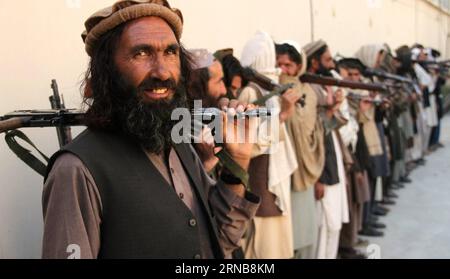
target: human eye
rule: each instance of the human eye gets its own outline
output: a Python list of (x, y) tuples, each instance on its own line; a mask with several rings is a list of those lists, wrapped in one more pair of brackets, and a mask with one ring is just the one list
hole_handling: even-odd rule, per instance
[(170, 46), (166, 49), (165, 54), (168, 55), (178, 55), (179, 49), (179, 47), (175, 45), (171, 45), (173, 46)]
[(144, 57), (145, 57), (149, 56), (149, 52), (147, 50), (143, 49), (138, 49), (140, 50), (137, 50), (134, 56), (137, 58)]

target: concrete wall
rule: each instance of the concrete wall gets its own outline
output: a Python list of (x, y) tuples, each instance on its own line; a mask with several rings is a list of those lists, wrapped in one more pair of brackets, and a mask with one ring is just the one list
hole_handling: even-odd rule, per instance
[[(0, 21), (2, 40), (0, 47), (0, 115), (18, 109), (49, 108), (50, 79), (57, 78), (68, 107), (79, 108), (81, 100), (78, 88), (87, 60), (80, 37), (84, 20), (96, 10), (110, 4), (111, 0), (48, 0), (42, 1), (30, 0), (14, 1), (0, 0)], [(314, 37), (326, 39), (334, 51), (351, 56), (361, 44), (387, 42), (395, 47), (405, 43), (411, 44), (417, 41), (440, 49), (449, 56), (448, 45), (448, 16), (422, 0), (313, 0)], [(182, 9), (186, 21), (183, 42), (189, 48), (206, 47), (212, 50), (233, 46), (239, 56), (245, 42), (258, 28), (271, 33), (275, 40), (294, 39), (304, 44), (311, 40), (310, 0), (280, 0), (276, 1), (246, 0), (171, 0), (172, 5)], [(14, 156), (1, 138), (0, 141), (0, 258), (39, 258), (42, 232), (41, 196), (42, 179)], [(33, 129), (25, 131), (46, 154), (52, 154), (58, 147), (54, 129)]]

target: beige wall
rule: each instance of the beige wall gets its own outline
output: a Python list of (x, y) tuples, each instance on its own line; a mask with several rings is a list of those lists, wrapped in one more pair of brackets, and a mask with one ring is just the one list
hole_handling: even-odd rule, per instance
[[(50, 79), (57, 79), (68, 106), (75, 108), (80, 106), (79, 82), (87, 62), (80, 36), (85, 18), (97, 9), (112, 2), (108, 0), (47, 0), (43, 1), (31, 0), (14, 1), (0, 0), (0, 21), (2, 40), (0, 47), (0, 115), (16, 109), (49, 108), (48, 97), (51, 93)], [(387, 42), (396, 47), (404, 43), (411, 44), (417, 41), (440, 49), (450, 55), (447, 44), (448, 18), (432, 6), (419, 0), (314, 0), (315, 38), (325, 38), (334, 51), (351, 56), (361, 44)], [(239, 55), (246, 40), (258, 29), (267, 30), (276, 40), (294, 39), (305, 45), (311, 39), (310, 11), (309, 0), (280, 0), (276, 1), (256, 0), (171, 0), (172, 5), (182, 9), (186, 22), (183, 41), (188, 48), (206, 47), (212, 50), (232, 46)], [(42, 216), (40, 203), (43, 180), (29, 169), (12, 154), (1, 138), (0, 146), (0, 258), (39, 258), (42, 233)], [(57, 150), (57, 139), (53, 129), (33, 129), (26, 132), (47, 155)], [(17, 16), (19, 10), (22, 16)]]

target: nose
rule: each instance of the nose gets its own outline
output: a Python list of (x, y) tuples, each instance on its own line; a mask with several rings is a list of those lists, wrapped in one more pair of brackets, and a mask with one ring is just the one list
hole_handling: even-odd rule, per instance
[(170, 72), (168, 68), (168, 65), (165, 63), (164, 58), (162, 55), (156, 55), (152, 64), (150, 68), (150, 73), (151, 77), (160, 79), (161, 80), (168, 80), (170, 77)]
[(335, 69), (336, 67), (336, 66), (333, 60), (331, 60), (330, 63), (330, 67), (331, 69)]

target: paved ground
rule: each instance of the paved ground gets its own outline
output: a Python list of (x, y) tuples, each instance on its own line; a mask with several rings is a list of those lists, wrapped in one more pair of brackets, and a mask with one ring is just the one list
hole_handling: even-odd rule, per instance
[(384, 238), (371, 238), (369, 242), (379, 245), (382, 259), (435, 259), (450, 258), (450, 115), (443, 120), (441, 142), (446, 146), (426, 157), (427, 162), (426, 166), (418, 168), (411, 174), (412, 184), (407, 184), (405, 188), (396, 192), (400, 196), (397, 200), (397, 205), (391, 206), (391, 213), (379, 220), (387, 225)]

